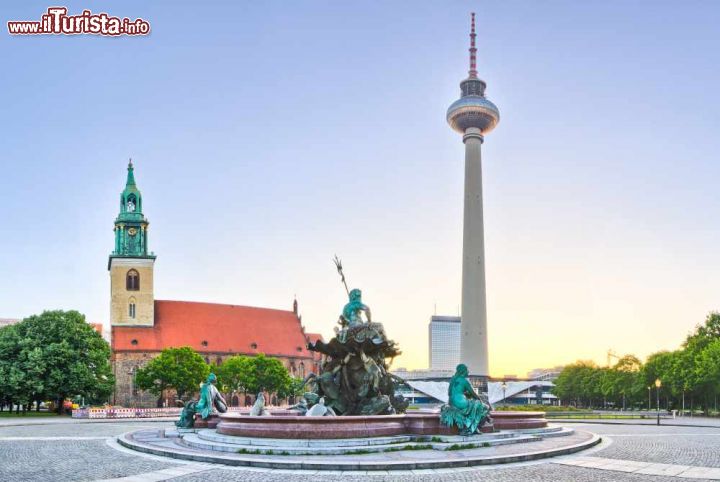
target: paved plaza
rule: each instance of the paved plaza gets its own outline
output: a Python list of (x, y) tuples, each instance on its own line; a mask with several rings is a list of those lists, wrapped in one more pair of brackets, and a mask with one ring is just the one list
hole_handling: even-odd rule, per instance
[(166, 421), (86, 423), (64, 420), (32, 420), (28, 425), (17, 425), (18, 421), (0, 421), (0, 481), (76, 481), (99, 480), (147, 481), (162, 480), (185, 481), (236, 481), (253, 480), (289, 482), (311, 480), (334, 482), (339, 478), (350, 481), (394, 481), (398, 480), (431, 481), (615, 481), (619, 480), (659, 482), (689, 480), (720, 480), (720, 427), (666, 426), (615, 424), (571, 424), (575, 429), (595, 432), (603, 437), (603, 442), (596, 447), (573, 455), (533, 462), (486, 467), (388, 472), (373, 472), (321, 472), (236, 468), (173, 460), (136, 453), (120, 446), (114, 441), (117, 435), (130, 431), (153, 428), (169, 428), (173, 425)]

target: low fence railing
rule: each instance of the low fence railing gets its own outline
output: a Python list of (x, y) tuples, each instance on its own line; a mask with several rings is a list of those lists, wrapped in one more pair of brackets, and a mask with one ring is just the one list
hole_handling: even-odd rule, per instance
[(112, 419), (135, 418), (179, 417), (182, 409), (174, 407), (166, 408), (88, 408), (76, 409), (72, 411), (72, 418), (87, 419)]
[[(112, 419), (135, 418), (144, 418), (179, 417), (183, 409), (175, 407), (155, 408), (132, 408), (110, 407), (108, 408), (84, 408), (72, 410), (72, 418), (85, 419)], [(228, 411), (249, 411), (249, 407), (230, 407)]]
[[(549, 411), (545, 414), (547, 418), (580, 419), (656, 419), (659, 413), (655, 411), (624, 411), (626, 412), (618, 411)], [(659, 414), (660, 418), (673, 418), (673, 414), (661, 410)]]

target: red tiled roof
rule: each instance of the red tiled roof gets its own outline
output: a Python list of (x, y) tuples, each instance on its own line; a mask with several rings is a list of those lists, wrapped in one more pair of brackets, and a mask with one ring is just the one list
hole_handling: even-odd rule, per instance
[(309, 342), (316, 343), (318, 340), (323, 341), (325, 340), (321, 334), (313, 333), (306, 333), (305, 335)]
[(306, 340), (298, 317), (291, 311), (231, 305), (177, 301), (155, 301), (155, 327), (124, 327), (114, 326), (112, 330), (112, 345), (114, 351), (135, 351), (144, 352), (160, 351), (165, 348), (188, 346), (201, 353), (218, 352), (245, 354), (256, 354), (263, 353), (269, 356), (281, 356), (299, 358), (314, 358), (306, 348)]
[[(315, 343), (319, 340), (324, 342), (324, 339), (322, 335), (317, 333), (305, 333), (305, 336), (308, 341), (308, 342)], [(315, 361), (319, 361), (322, 359), (322, 355), (318, 352), (311, 352), (312, 356)]]

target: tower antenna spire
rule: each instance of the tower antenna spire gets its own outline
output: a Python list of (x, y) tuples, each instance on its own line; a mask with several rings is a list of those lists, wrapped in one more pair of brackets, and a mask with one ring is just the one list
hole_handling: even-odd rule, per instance
[(477, 78), (476, 55), (477, 51), (476, 44), (475, 17), (474, 11), (471, 15), (471, 22), (470, 45), (469, 51), (470, 53), (470, 61), (469, 78), (475, 79)]

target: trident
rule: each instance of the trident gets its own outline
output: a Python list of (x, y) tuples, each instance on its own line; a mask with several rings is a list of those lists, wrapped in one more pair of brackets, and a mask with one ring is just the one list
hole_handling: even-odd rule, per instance
[(349, 290), (346, 283), (345, 276), (344, 276), (342, 264), (340, 259), (335, 254), (335, 259), (334, 257), (333, 261), (337, 269), (337, 270), (341, 277), (341, 280), (345, 288), (348, 295), (349, 297)]

